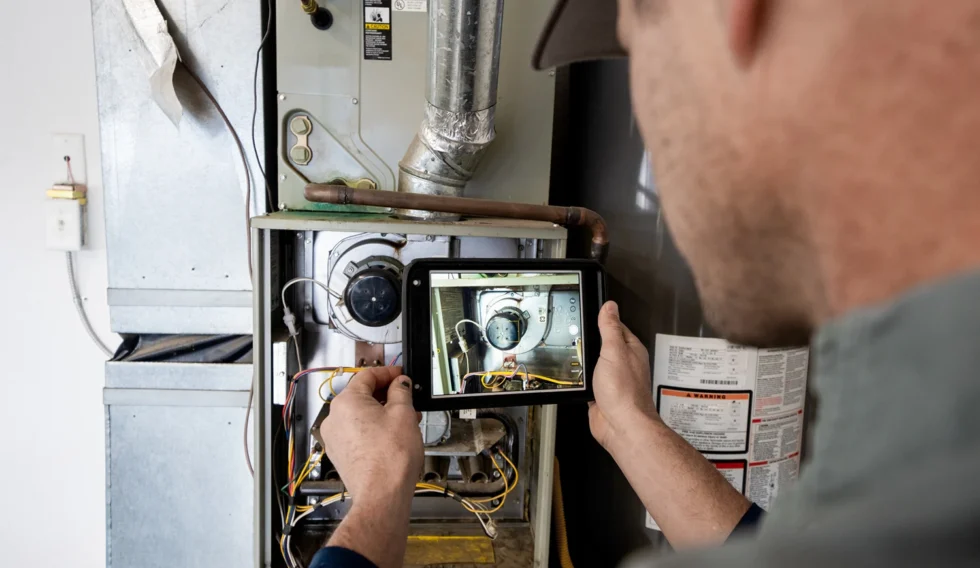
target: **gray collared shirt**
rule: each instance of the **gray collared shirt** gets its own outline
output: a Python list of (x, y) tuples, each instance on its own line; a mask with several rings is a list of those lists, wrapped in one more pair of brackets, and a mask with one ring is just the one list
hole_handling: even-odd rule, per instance
[(980, 273), (971, 273), (913, 290), (891, 303), (854, 312), (825, 325), (813, 338), (811, 383), (818, 401), (813, 441), (797, 485), (779, 496), (756, 535), (735, 539), (716, 549), (667, 555), (642, 554), (625, 563), (627, 567), (652, 566), (665, 567), (718, 566), (728, 568), (771, 566), (980, 566)]

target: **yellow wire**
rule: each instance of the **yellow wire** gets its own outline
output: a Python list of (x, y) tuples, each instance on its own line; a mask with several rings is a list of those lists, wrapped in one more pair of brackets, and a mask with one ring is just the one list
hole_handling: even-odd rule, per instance
[[(534, 374), (522, 373), (523, 376), (555, 384), (570, 386), (578, 386), (582, 384), (581, 382), (563, 380)], [(514, 373), (507, 371), (488, 371), (480, 373), (485, 376), (504, 376), (508, 377), (515, 376)], [(471, 376), (477, 374), (472, 372)]]
[(312, 472), (312, 470), (320, 464), (323, 458), (324, 453), (320, 453), (320, 454), (315, 461), (311, 463), (309, 457), (300, 475), (294, 486), (295, 487), (299, 487), (306, 479)]
[(335, 370), (325, 379), (320, 383), (318, 390), (318, 394), (323, 402), (329, 402), (327, 398), (324, 397), (322, 393), (322, 389), (324, 385), (328, 385), (332, 396), (336, 397), (337, 395), (334, 389), (333, 384), (333, 380), (340, 374), (340, 370)]
[(486, 388), (493, 388), (501, 386), (506, 380), (505, 378), (501, 378), (500, 382), (495, 380), (493, 383), (487, 383), (486, 378), (491, 375), (489, 373), (481, 376), (481, 384)]
[[(496, 512), (502, 508), (506, 502), (506, 498), (517, 486), (519, 479), (519, 473), (516, 467), (510, 459), (502, 451), (500, 454), (503, 458), (511, 467), (515, 474), (514, 480), (512, 484), (508, 484), (505, 472), (500, 467), (491, 453), (491, 461), (496, 469), (504, 480), (505, 484), (505, 491), (496, 496), (478, 500), (470, 500), (474, 503), (482, 503), (491, 502), (500, 498), (500, 502), (495, 508), (479, 512), (492, 513)], [(470, 512), (478, 512), (469, 508), (464, 505)]]

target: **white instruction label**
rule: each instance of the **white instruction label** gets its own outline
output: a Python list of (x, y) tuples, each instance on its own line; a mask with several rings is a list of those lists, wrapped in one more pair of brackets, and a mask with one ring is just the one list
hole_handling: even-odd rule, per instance
[(710, 392), (687, 389), (676, 389), (657, 387), (657, 406), (664, 421), (697, 449), (704, 453), (741, 453), (748, 451), (749, 421), (751, 402), (751, 392)]
[(427, 12), (427, 0), (393, 0), (392, 6), (395, 11), (420, 12)]
[[(733, 486), (762, 508), (767, 510), (782, 486), (795, 480), (798, 476), (809, 353), (808, 348), (759, 349), (735, 345), (721, 339), (687, 337), (657, 334), (653, 373), (654, 398), (659, 412), (665, 423), (710, 459)], [(646, 527), (658, 529), (648, 513)]]

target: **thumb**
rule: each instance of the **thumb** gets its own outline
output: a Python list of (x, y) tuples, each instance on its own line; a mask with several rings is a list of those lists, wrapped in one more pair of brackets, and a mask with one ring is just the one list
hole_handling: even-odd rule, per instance
[(619, 317), (619, 309), (616, 302), (610, 301), (604, 304), (599, 314), (598, 321), (599, 329), (603, 344), (617, 345), (625, 343), (624, 334), (624, 328)]
[(388, 387), (386, 406), (390, 407), (394, 405), (399, 405), (413, 407), (412, 394), (412, 381), (406, 375), (401, 375), (394, 379)]

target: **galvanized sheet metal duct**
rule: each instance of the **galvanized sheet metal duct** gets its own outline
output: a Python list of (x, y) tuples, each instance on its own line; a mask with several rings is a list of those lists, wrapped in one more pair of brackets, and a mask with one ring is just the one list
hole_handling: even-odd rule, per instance
[[(503, 17), (503, 0), (429, 0), (429, 57), (425, 115), (421, 127), (399, 165), (398, 191), (432, 195), (460, 196), (495, 134), (494, 123)], [(452, 218), (456, 216), (423, 211), (402, 211), (407, 215), (418, 218)]]

